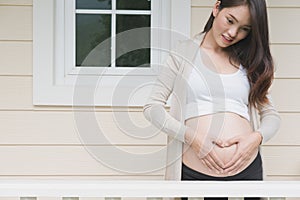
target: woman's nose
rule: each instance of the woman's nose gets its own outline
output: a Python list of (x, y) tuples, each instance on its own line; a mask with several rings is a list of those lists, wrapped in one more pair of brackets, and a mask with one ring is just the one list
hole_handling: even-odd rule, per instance
[(234, 27), (231, 27), (228, 31), (230, 37), (235, 38), (237, 36), (238, 32), (238, 28)]

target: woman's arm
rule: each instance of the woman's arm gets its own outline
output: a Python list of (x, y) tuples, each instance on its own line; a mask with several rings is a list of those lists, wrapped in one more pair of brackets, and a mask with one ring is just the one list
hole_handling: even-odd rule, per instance
[(252, 153), (257, 150), (260, 144), (265, 142), (272, 138), (276, 133), (279, 129), (281, 120), (279, 115), (276, 109), (274, 108), (270, 94), (269, 96), (268, 94), (269, 104), (258, 106), (258, 111), (260, 118), (260, 124), (257, 130), (255, 130), (252, 134), (246, 135), (240, 135), (229, 140), (225, 142), (224, 146), (230, 146), (237, 143), (237, 149), (235, 154), (230, 162), (225, 165), (226, 171), (224, 172), (231, 173), (239, 169), (244, 166), (251, 157)]
[(262, 136), (262, 143), (264, 143), (271, 139), (277, 132), (279, 130), (281, 119), (278, 112), (277, 111), (274, 107), (271, 96), (269, 95), (268, 94), (269, 104), (263, 105), (258, 106), (258, 110), (260, 118), (260, 124), (257, 130), (256, 131), (260, 133)]
[(185, 105), (180, 105), (180, 98), (184, 98), (179, 95), (176, 95), (176, 92), (180, 93), (181, 91), (174, 91), (174, 86), (179, 78), (183, 78), (180, 70), (183, 64), (184, 60), (189, 58), (183, 58), (182, 55), (185, 55), (187, 52), (196, 53), (190, 49), (194, 48), (198, 48), (198, 44), (194, 44), (184, 48), (177, 48), (168, 58), (165, 65), (160, 71), (156, 80), (149, 98), (144, 106), (143, 111), (145, 117), (155, 126), (160, 129), (164, 132), (182, 142), (192, 147), (200, 159), (201, 159), (205, 162), (207, 166), (213, 170), (221, 171), (224, 165), (222, 162), (212, 150), (213, 145), (215, 144), (211, 143), (204, 145), (204, 140), (201, 136), (201, 134), (196, 134), (195, 131), (188, 127), (182, 122), (181, 122), (172, 116), (165, 110), (165, 106), (168, 99), (171, 93), (175, 92), (173, 98), (177, 98), (176, 100), (179, 102), (179, 113), (183, 112), (183, 106)]
[(174, 85), (180, 69), (180, 67), (183, 61), (178, 55), (176, 50), (170, 54), (165, 65), (161, 69), (154, 84), (151, 94), (143, 108), (143, 112), (145, 117), (155, 126), (163, 131), (169, 135), (183, 142), (185, 142), (184, 136), (187, 128), (183, 123), (176, 119), (167, 112), (164, 107), (170, 95), (173, 91)]

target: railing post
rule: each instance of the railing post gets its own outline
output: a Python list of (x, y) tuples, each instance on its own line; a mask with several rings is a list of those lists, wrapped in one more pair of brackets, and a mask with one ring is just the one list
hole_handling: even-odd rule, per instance
[(121, 197), (105, 197), (105, 200), (121, 200)]

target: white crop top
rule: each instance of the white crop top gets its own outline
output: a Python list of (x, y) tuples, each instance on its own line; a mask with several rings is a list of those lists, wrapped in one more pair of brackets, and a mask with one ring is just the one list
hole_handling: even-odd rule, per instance
[(195, 59), (195, 66), (190, 75), (188, 81), (187, 97), (186, 95), (187, 104), (185, 106), (185, 119), (210, 114), (222, 112), (233, 112), (250, 121), (248, 109), (248, 99), (250, 88), (249, 82), (247, 76), (246, 70), (240, 65), (239, 69), (237, 72), (230, 74), (219, 74), (207, 68), (203, 63), (201, 59), (200, 50)]

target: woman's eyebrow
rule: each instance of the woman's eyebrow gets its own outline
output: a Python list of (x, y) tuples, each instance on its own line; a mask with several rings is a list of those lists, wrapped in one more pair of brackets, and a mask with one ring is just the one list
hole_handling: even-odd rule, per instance
[(233, 15), (229, 13), (230, 16), (237, 22), (239, 22), (234, 15)]

